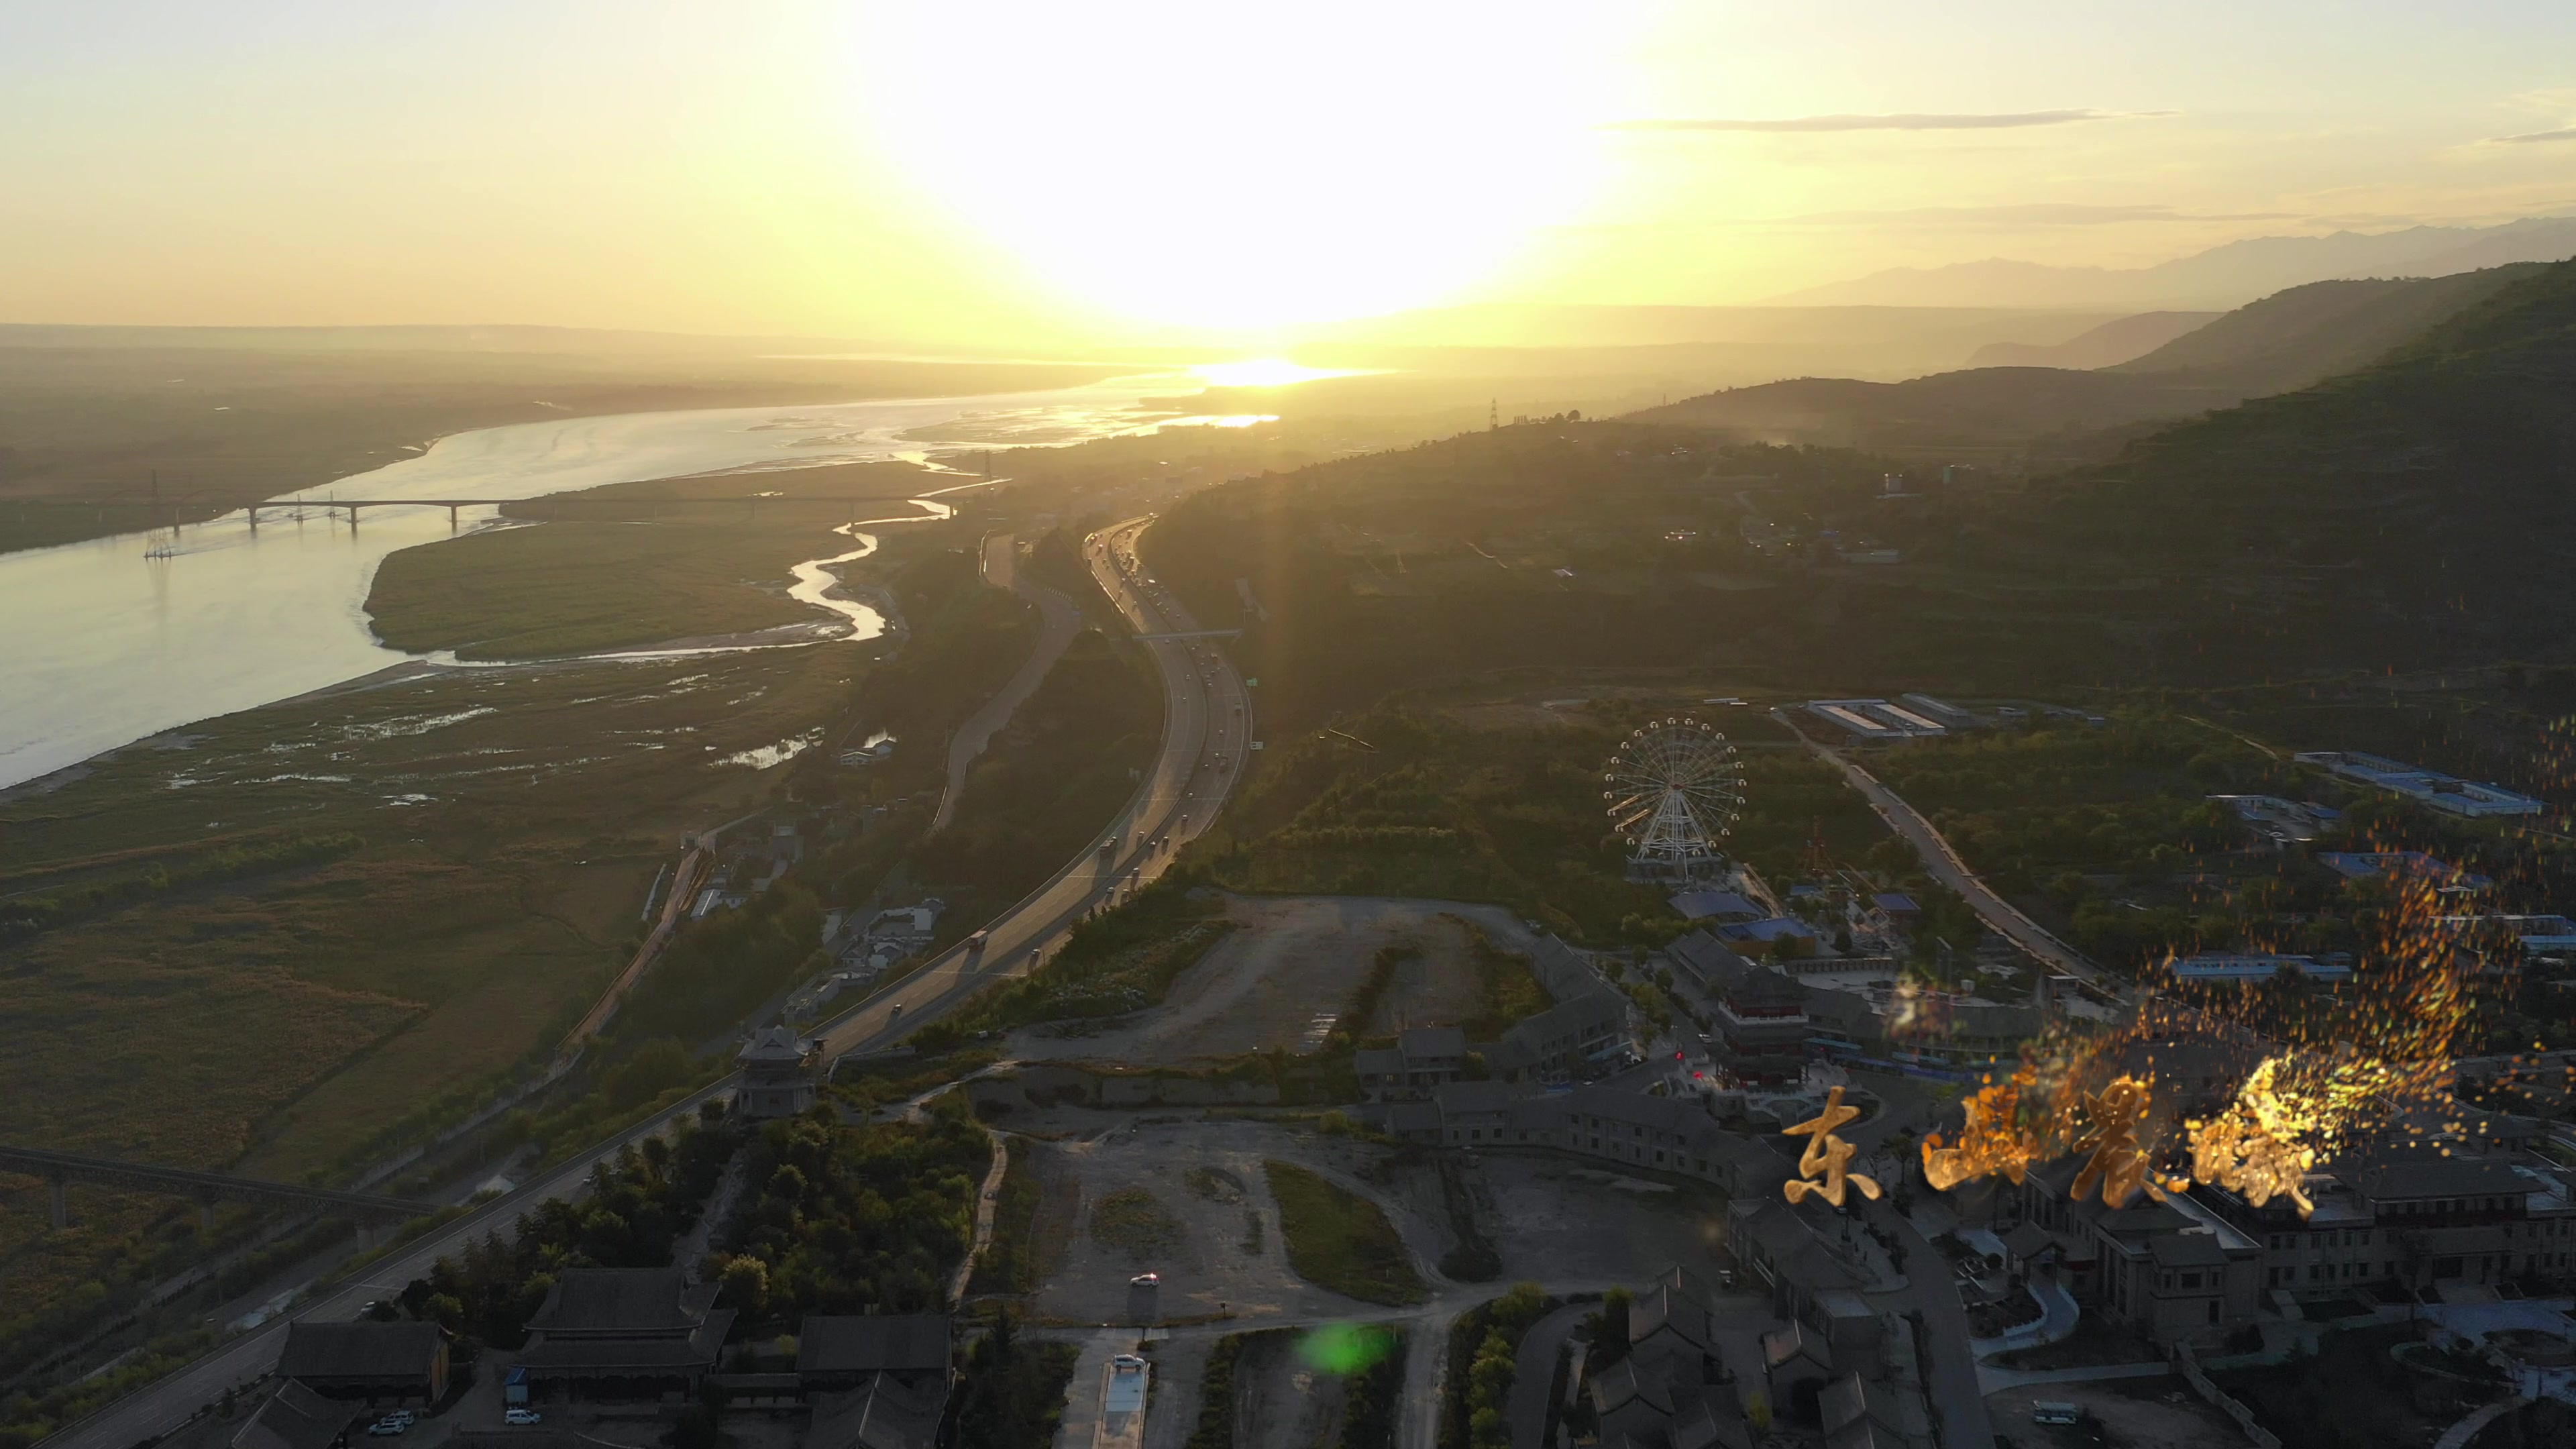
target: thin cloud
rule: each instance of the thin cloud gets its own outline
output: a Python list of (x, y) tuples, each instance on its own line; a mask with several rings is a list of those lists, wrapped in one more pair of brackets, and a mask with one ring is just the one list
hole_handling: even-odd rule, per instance
[(1787, 224), (1864, 225), (1893, 223), (2032, 226), (2075, 226), (2163, 222), (2268, 221), (2304, 219), (2300, 212), (2221, 213), (2183, 212), (2161, 205), (2094, 205), (2059, 203), (2005, 204), (2001, 205), (1817, 212), (1782, 218)]
[(2576, 125), (2553, 130), (2492, 138), (2493, 144), (2522, 144), (2576, 141)]
[(1872, 131), (1928, 131), (2005, 129), (2059, 125), (2108, 120), (2169, 117), (2176, 111), (2116, 112), (2091, 109), (2072, 109), (2008, 113), (1963, 113), (1840, 114), (1778, 119), (1676, 118), (1646, 118), (1608, 123), (1604, 129), (1640, 131), (1763, 133), (1830, 133)]

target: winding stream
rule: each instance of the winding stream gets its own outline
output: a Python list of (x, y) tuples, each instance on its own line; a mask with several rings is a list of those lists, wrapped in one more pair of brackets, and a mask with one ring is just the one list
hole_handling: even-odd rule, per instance
[[(445, 508), (368, 508), (357, 527), (314, 511), (300, 517), (265, 506), (256, 528), (239, 511), (168, 535), (131, 534), (0, 556), (0, 790), (189, 723), (277, 702), (408, 662), (453, 663), (385, 648), (373, 635), (363, 608), (378, 564), (393, 551), (455, 537)], [(927, 449), (1062, 445), (1187, 420), (1145, 410), (1139, 400), (1175, 382), (1161, 374), (1051, 391), (826, 405), (643, 413), (524, 424), (448, 435), (413, 457), (286, 499), (322, 503), (333, 493), (371, 498), (516, 498), (705, 472), (784, 469), (858, 461), (928, 461)], [(796, 565), (792, 597), (848, 621), (844, 640), (876, 637), (886, 624), (865, 602), (841, 596), (835, 569), (873, 551), (876, 537), (858, 530), (947, 516), (933, 491), (916, 501), (920, 514), (847, 526), (856, 548)], [(818, 643), (826, 636), (809, 629), (798, 636), (706, 646), (721, 649)], [(708, 651), (687, 649), (597, 656), (644, 659)]]

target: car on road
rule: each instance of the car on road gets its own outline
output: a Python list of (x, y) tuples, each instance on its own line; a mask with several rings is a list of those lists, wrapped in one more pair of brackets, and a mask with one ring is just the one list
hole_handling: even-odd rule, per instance
[(887, 1019), (889, 1023), (900, 1019), (904, 1010), (904, 1003), (897, 1002), (891, 1005)]
[(507, 1410), (504, 1415), (504, 1423), (511, 1426), (533, 1426), (542, 1423), (542, 1416), (539, 1412), (522, 1407), (514, 1407)]
[(389, 1416), (379, 1420), (369, 1426), (367, 1432), (370, 1436), (379, 1437), (397, 1436), (408, 1432), (412, 1424)]
[(1131, 1279), (1131, 1286), (1143, 1288), (1159, 1287), (1159, 1272), (1149, 1270), (1135, 1275)]

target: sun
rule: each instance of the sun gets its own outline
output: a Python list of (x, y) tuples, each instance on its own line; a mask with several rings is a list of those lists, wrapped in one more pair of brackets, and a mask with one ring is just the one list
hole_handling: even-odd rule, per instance
[(949, 209), (1014, 253), (1072, 300), (1141, 322), (1255, 330), (1424, 305), (1462, 293), (1509, 260), (1538, 229), (1582, 213), (1602, 170), (1594, 121), (1608, 114), (1616, 27), (1571, 23), (1562, 8), (1312, 0), (1297, 7), (1153, 0), (1111, 7), (968, 2), (873, 9), (853, 31), (858, 125)]

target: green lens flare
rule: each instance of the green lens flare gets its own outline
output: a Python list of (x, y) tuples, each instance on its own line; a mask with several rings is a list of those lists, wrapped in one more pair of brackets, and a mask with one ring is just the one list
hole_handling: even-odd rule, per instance
[(1386, 1358), (1396, 1340), (1392, 1330), (1381, 1325), (1328, 1324), (1309, 1331), (1296, 1345), (1300, 1358), (1312, 1368), (1340, 1376), (1353, 1375)]

